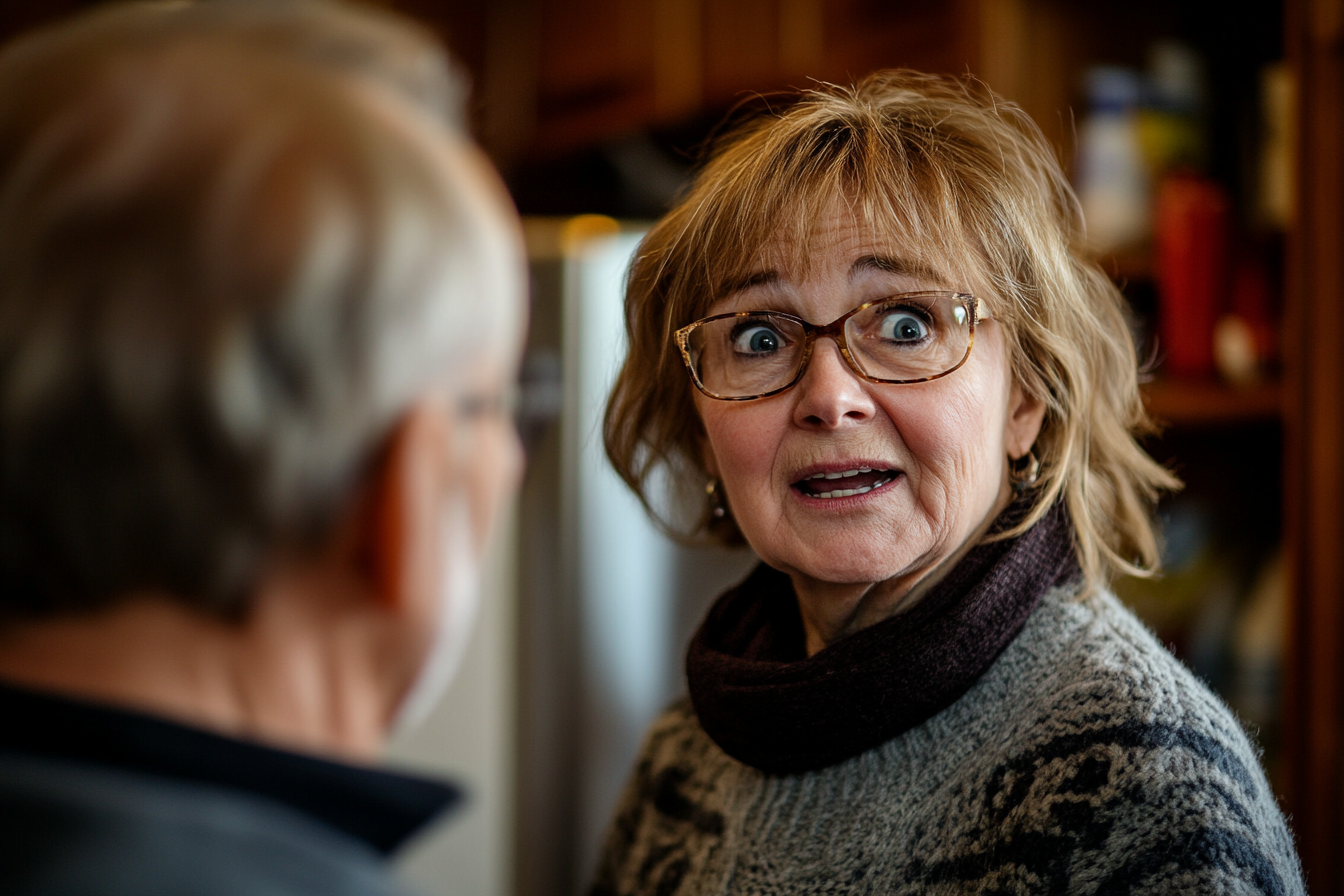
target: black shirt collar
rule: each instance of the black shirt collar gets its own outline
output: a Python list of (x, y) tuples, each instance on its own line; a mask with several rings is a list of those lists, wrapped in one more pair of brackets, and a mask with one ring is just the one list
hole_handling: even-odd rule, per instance
[(236, 790), (279, 801), (366, 843), (386, 856), (426, 823), (462, 800), (460, 792), (449, 784), (373, 768), (355, 766), (236, 739), (136, 712), (0, 684), (0, 750), (89, 763)]

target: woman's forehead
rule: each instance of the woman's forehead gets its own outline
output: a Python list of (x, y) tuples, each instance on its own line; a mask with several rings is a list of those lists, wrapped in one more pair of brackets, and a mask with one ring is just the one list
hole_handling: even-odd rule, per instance
[(781, 225), (753, 252), (743, 253), (726, 268), (716, 290), (716, 300), (745, 290), (779, 284), (798, 284), (818, 277), (873, 278), (910, 281), (912, 287), (966, 289), (965, 279), (977, 269), (964, 254), (915, 238), (897, 223), (872, 221), (843, 210), (833, 212), (805, 227)]

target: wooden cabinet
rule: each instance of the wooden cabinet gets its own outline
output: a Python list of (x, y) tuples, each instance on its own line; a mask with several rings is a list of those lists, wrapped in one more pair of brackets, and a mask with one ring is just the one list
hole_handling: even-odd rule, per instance
[(1288, 7), (1287, 48), (1299, 82), (1297, 224), (1290, 240), (1285, 346), (1290, 362), (1286, 367), (1286, 492), (1285, 515), (1294, 598), (1284, 708), (1287, 806), (1294, 816), (1299, 848), (1313, 893), (1344, 893), (1344, 651), (1344, 349), (1344, 132), (1344, 0), (1299, 0)]
[[(1176, 435), (1217, 427), (1217, 434), (1179, 460), (1188, 469), (1204, 463), (1214, 454), (1237, 461), (1224, 467), (1224, 491), (1243, 495), (1233, 504), (1254, 505), (1253, 493), (1281, 486), (1281, 512), (1289, 601), (1276, 785), (1293, 826), (1313, 893), (1344, 893), (1344, 630), (1344, 350), (1344, 129), (1344, 0), (1289, 0), (1275, 25), (1262, 28), (1258, 39), (1280, 41), (1298, 88), (1296, 123), (1296, 214), (1287, 236), (1282, 288), (1282, 380), (1244, 392), (1205, 383), (1157, 382), (1145, 390), (1150, 409), (1173, 425)], [(985, 33), (1003, 35), (982, 45), (982, 72), (995, 88), (1022, 103), (1063, 147), (1074, 125), (1066, 110), (1083, 60), (1134, 62), (1144, 37), (1170, 27), (1183, 4), (1065, 4), (1044, 0), (983, 2)], [(1201, 40), (1215, 50), (1210, 61), (1225, 87), (1214, 111), (1230, 121), (1226, 106), (1246, 102), (1251, 65), (1238, 66), (1256, 35), (1237, 31), (1237, 18), (1266, 13), (1269, 5), (1255, 2), (1235, 9), (1209, 7)], [(1215, 172), (1236, 187), (1240, 152), (1224, 152)], [(1116, 267), (1121, 278), (1149, 275), (1144, 259), (1130, 257)], [(1214, 138), (1231, 144), (1246, 137), (1225, 126)], [(1264, 444), (1265, 426), (1278, 424), (1276, 443)], [(1187, 449), (1200, 439), (1183, 439)]]
[(415, 15), (438, 29), (471, 68), (477, 87), (479, 134), (504, 168), (572, 153), (633, 132), (671, 126), (720, 114), (746, 96), (806, 86), (812, 79), (844, 82), (879, 67), (906, 66), (932, 71), (959, 72), (979, 69), (980, 0), (959, 0), (936, 4), (872, 0), (503, 0), (486, 8), (427, 0), (388, 0), (385, 4)]

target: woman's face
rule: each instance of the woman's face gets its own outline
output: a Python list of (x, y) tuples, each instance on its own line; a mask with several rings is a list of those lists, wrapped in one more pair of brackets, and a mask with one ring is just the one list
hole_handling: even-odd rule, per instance
[[(772, 397), (744, 402), (719, 401), (695, 394), (707, 436), (706, 463), (723, 484), (731, 511), (746, 538), (765, 562), (793, 576), (808, 620), (807, 593), (828, 585), (860, 586), (843, 589), (835, 600), (855, 606), (815, 607), (815, 614), (837, 614), (839, 628), (850, 630), (870, 585), (890, 582), (897, 602), (912, 586), (954, 553), (1008, 502), (1007, 457), (1024, 455), (1036, 438), (1042, 417), (1041, 403), (1025, 400), (1012, 380), (1003, 333), (993, 320), (977, 324), (973, 349), (963, 367), (940, 379), (913, 385), (875, 384), (860, 378), (847, 366), (832, 338), (818, 338), (808, 370), (794, 388)], [(950, 272), (932, 269), (895, 240), (881, 239), (840, 210), (812, 239), (808, 276), (795, 269), (782, 245), (767, 247), (768, 263), (746, 280), (751, 284), (716, 303), (708, 314), (748, 310), (779, 310), (825, 325), (860, 304), (894, 293), (931, 289), (974, 291), (973, 284), (950, 282)], [(835, 492), (872, 486), (864, 493), (834, 497)], [(858, 477), (817, 478), (859, 470)]]

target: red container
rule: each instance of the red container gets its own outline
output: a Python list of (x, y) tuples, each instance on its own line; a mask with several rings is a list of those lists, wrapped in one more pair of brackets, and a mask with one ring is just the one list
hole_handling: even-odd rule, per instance
[(1213, 333), (1218, 318), (1228, 303), (1228, 239), (1230, 203), (1224, 188), (1206, 178), (1185, 174), (1176, 174), (1164, 179), (1159, 188), (1155, 205), (1154, 235), (1159, 295), (1159, 347), (1164, 357), (1163, 371), (1173, 377), (1208, 377), (1214, 373)]

